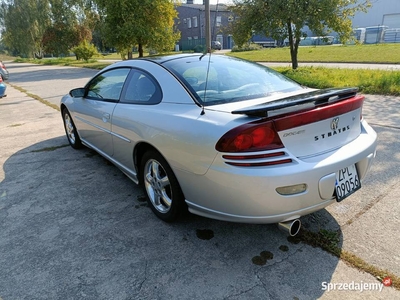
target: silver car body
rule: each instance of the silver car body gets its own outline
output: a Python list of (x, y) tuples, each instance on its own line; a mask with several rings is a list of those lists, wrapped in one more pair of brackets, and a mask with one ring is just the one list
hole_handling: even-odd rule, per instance
[[(61, 99), (61, 109), (68, 108), (83, 144), (95, 150), (113, 163), (138, 184), (138, 162), (136, 158), (137, 149), (146, 144), (160, 152), (172, 169), (180, 185), (190, 212), (203, 216), (228, 221), (252, 223), (274, 223), (292, 220), (321, 209), (336, 202), (335, 187), (340, 170), (354, 165), (362, 182), (375, 156), (377, 135), (361, 116), (361, 106), (342, 114), (327, 118), (285, 129), (286, 120), (277, 121), (283, 128), (278, 132), (284, 148), (259, 152), (229, 153), (218, 151), (216, 145), (227, 132), (249, 122), (256, 122), (263, 117), (239, 111), (286, 97), (306, 94), (315, 90), (303, 88), (285, 93), (280, 93), (243, 101), (210, 105), (199, 105), (191, 91), (175, 75), (156, 59), (137, 59), (113, 64), (99, 73), (118, 68), (134, 68), (152, 75), (162, 91), (162, 101), (154, 105), (146, 105), (101, 101), (67, 95)], [(204, 60), (211, 64), (215, 58), (206, 56)], [(240, 165), (243, 160), (251, 162), (252, 166)]]
[(0, 75), (4, 81), (9, 79), (9, 72), (6, 68), (4, 64), (1, 61), (0, 63)]

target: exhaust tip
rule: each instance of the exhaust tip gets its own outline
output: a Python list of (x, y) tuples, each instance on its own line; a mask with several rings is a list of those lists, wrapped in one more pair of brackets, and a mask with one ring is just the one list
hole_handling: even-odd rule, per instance
[(283, 222), (278, 223), (278, 225), (279, 229), (280, 229), (288, 233), (289, 233), (290, 236), (294, 236), (298, 234), (300, 230), (301, 226), (301, 221), (298, 219), (294, 219), (294, 220)]

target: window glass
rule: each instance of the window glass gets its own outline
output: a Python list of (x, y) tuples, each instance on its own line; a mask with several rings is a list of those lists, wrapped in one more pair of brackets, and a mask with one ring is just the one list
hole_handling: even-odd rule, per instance
[(170, 70), (185, 83), (188, 88), (203, 105), (210, 105), (242, 101), (264, 97), (279, 93), (283, 93), (303, 89), (300, 85), (279, 73), (259, 64), (220, 55), (207, 55), (200, 59), (196, 56), (173, 60), (165, 62), (164, 66)]
[(221, 20), (222, 22), (221, 17), (222, 16), (217, 16), (216, 19), (216, 26), (219, 27), (221, 26)]
[(107, 101), (118, 101), (120, 97), (123, 86), (127, 76), (130, 70), (129, 68), (119, 68), (104, 72), (96, 77), (89, 83), (88, 88), (87, 97), (94, 99), (102, 100)]
[(156, 104), (162, 101), (162, 94), (161, 90), (159, 86), (153, 77), (146, 73), (135, 70), (127, 80), (127, 86), (123, 96), (120, 101), (124, 103), (145, 104)]

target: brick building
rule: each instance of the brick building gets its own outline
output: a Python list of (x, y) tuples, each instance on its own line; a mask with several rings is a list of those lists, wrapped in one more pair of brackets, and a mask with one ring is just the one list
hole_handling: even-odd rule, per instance
[[(205, 45), (205, 6), (203, 0), (203, 4), (193, 4), (193, 0), (187, 0), (186, 2), (178, 6), (177, 5), (178, 19), (174, 22), (181, 34), (181, 40), (178, 42), (180, 50), (192, 50), (197, 45)], [(229, 26), (233, 19), (233, 14), (227, 5), (223, 4), (216, 5), (210, 5), (210, 16), (211, 40), (220, 42), (223, 49), (231, 49), (233, 45), (233, 41), (232, 36), (229, 32)]]

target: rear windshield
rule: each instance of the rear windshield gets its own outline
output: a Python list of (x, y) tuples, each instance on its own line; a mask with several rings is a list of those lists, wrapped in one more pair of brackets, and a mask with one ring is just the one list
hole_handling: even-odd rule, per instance
[(300, 85), (279, 73), (264, 66), (259, 64), (227, 56), (221, 55), (206, 55), (200, 59), (200, 56), (193, 56), (167, 61), (162, 64), (177, 76), (187, 87), (190, 90), (200, 103), (206, 106), (218, 104), (249, 100), (272, 95), (278, 93), (283, 93), (290, 92), (302, 89)]

